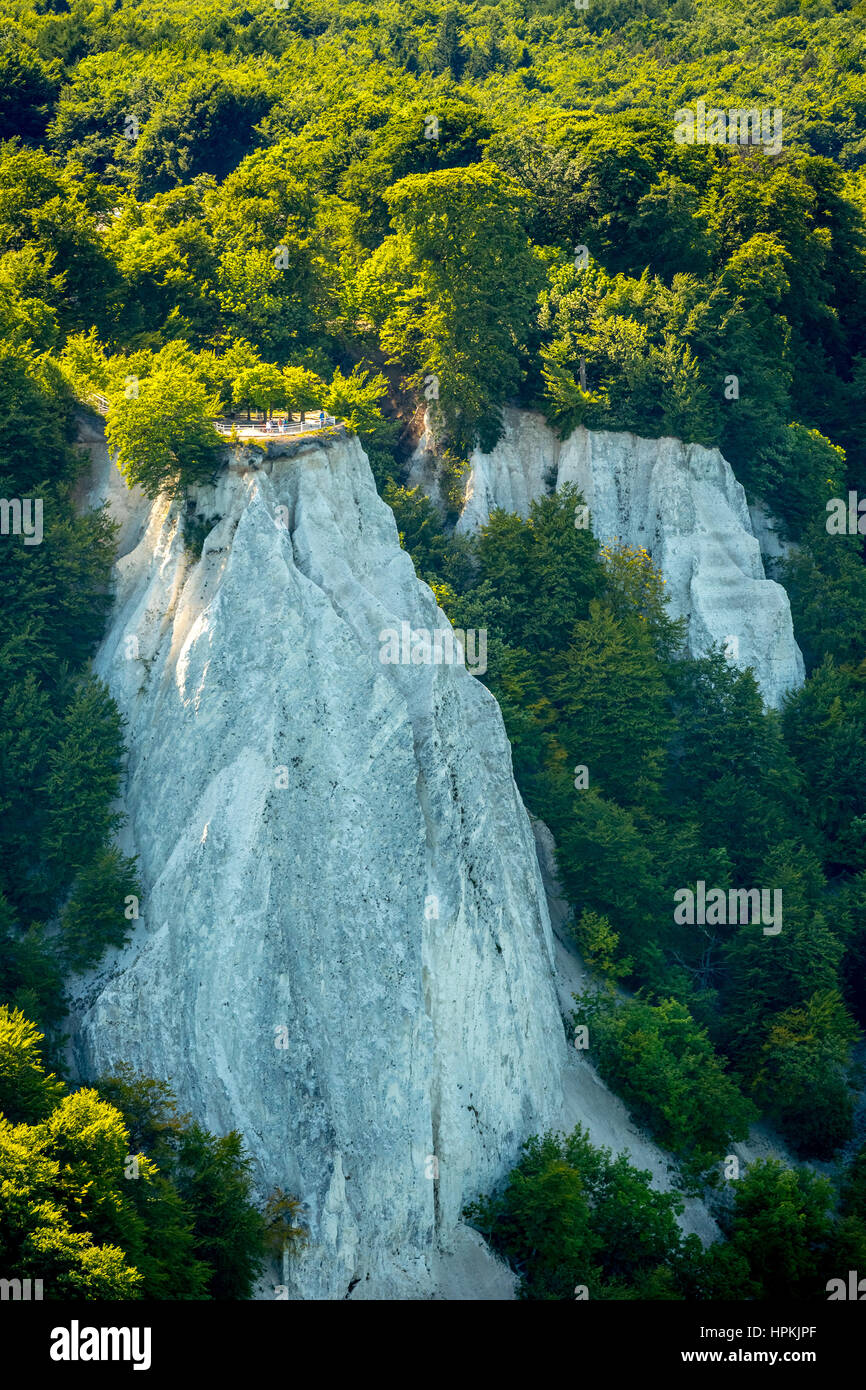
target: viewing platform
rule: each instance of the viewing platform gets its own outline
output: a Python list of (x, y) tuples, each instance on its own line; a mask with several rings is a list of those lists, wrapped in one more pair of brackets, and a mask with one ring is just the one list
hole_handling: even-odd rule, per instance
[(265, 440), (271, 441), (292, 438), (307, 434), (311, 435), (326, 432), (330, 432), (339, 427), (339, 423), (334, 416), (325, 416), (321, 422), (318, 416), (314, 416), (304, 421), (290, 419), (283, 417), (269, 421), (256, 421), (249, 423), (242, 423), (225, 418), (214, 421), (215, 428), (222, 437), (231, 437), (233, 433), (238, 440), (248, 441)]
[[(274, 441), (334, 431), (340, 427), (340, 423), (332, 414), (320, 417), (318, 413), (311, 413), (306, 420), (296, 420), (287, 412), (274, 416), (269, 420), (263, 417), (259, 420), (241, 421), (226, 416), (213, 420), (214, 429), (224, 438), (234, 435), (238, 440), (247, 442), (261, 440)], [(99, 392), (91, 392), (86, 401), (101, 415), (106, 416), (112, 402)]]

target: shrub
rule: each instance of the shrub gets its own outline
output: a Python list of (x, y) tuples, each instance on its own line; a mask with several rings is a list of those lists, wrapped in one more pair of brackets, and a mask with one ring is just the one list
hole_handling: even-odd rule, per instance
[(693, 1177), (706, 1172), (734, 1140), (744, 1139), (758, 1112), (727, 1075), (704, 1028), (699, 1027), (685, 1006), (671, 997), (654, 1006), (640, 999), (622, 1002), (600, 995), (575, 996), (574, 1023), (588, 1025), (591, 1052), (604, 1079), (623, 1097), (637, 1119), (648, 1127), (655, 1138), (684, 1161), (686, 1172)]
[[(676, 1257), (681, 1242), (676, 1219), (683, 1203), (675, 1194), (653, 1191), (649, 1173), (635, 1169), (623, 1154), (613, 1159), (610, 1150), (595, 1148), (580, 1125), (568, 1136), (549, 1133), (525, 1141), (520, 1159), (499, 1196), (480, 1198), (463, 1213), (522, 1276), (519, 1297), (536, 1300), (572, 1300), (578, 1285), (585, 1286), (591, 1298), (616, 1299), (638, 1295), (674, 1297), (665, 1266)], [(646, 1291), (651, 1283), (656, 1293)]]

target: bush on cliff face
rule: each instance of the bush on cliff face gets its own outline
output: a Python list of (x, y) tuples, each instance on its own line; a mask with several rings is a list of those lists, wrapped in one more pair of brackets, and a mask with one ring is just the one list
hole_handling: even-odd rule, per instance
[(860, 1150), (843, 1177), (841, 1207), (834, 1213), (834, 1191), (829, 1181), (806, 1169), (792, 1169), (776, 1159), (755, 1161), (729, 1183), (731, 1202), (720, 1214), (722, 1238), (704, 1247), (697, 1235), (682, 1237), (676, 1220), (684, 1204), (676, 1194), (659, 1192), (650, 1185), (651, 1174), (633, 1168), (623, 1153), (613, 1159), (609, 1150), (593, 1146), (580, 1126), (569, 1136), (550, 1134), (531, 1138), (498, 1193), (480, 1198), (463, 1213), (520, 1276), (518, 1298), (549, 1301), (650, 1299), (723, 1300), (773, 1299), (826, 1301), (828, 1280), (866, 1262), (866, 1227), (863, 1195), (864, 1151)]
[(620, 1002), (602, 994), (577, 996), (574, 1023), (588, 1026), (591, 1054), (605, 1080), (622, 1096), (632, 1112), (665, 1147), (678, 1155), (693, 1178), (719, 1164), (731, 1141), (743, 1140), (758, 1112), (727, 1074), (704, 1029), (696, 1024), (685, 1007), (672, 998), (653, 1006), (637, 999)]
[(466, 1209), (464, 1215), (512, 1265), (521, 1277), (519, 1297), (533, 1300), (614, 1299), (635, 1297), (674, 1298), (671, 1262), (681, 1246), (676, 1216), (682, 1211), (682, 1200), (674, 1194), (656, 1192), (650, 1185), (650, 1174), (635, 1169), (622, 1154), (613, 1159), (610, 1150), (595, 1148), (580, 1125), (568, 1136), (550, 1133), (529, 1139), (523, 1146), (521, 1158), (498, 1196), (482, 1197)]
[(43, 1279), (45, 1298), (241, 1299), (249, 1297), (263, 1260), (266, 1221), (250, 1200), (249, 1163), (238, 1134), (218, 1137), (178, 1116), (168, 1086), (134, 1076), (129, 1069), (95, 1089), (71, 1091), (44, 1069), (41, 1059), (42, 1034), (18, 1011), (0, 1005), (0, 1263), (6, 1278)]

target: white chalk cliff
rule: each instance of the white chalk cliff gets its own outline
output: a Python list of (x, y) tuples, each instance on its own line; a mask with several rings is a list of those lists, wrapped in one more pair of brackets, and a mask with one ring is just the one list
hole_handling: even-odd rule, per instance
[[(140, 856), (142, 911), (128, 943), (73, 985), (71, 1062), (82, 1080), (97, 1078), (123, 1060), (174, 1085), (182, 1107), (216, 1132), (242, 1131), (261, 1196), (278, 1186), (301, 1197), (311, 1241), (305, 1254), (267, 1272), (258, 1296), (273, 1299), (284, 1282), (291, 1298), (513, 1298), (515, 1278), (459, 1219), (463, 1203), (502, 1180), (529, 1133), (583, 1124), (594, 1142), (624, 1152), (663, 1189), (670, 1186), (669, 1158), (639, 1131), (586, 1055), (568, 1046), (562, 1020), (587, 978), (569, 942), (548, 831), (531, 826), (512, 778), (510, 751), (498, 707), (481, 683), (457, 665), (383, 665), (381, 633), (407, 622), (417, 631), (446, 624), (430, 590), (417, 579), (357, 439), (345, 436), (258, 453), (241, 450), (215, 486), (196, 490), (196, 514), (215, 521), (198, 560), (184, 549), (182, 505), (128, 491), (91, 422), (83, 432), (95, 464), (80, 506), (107, 504), (119, 526), (113, 619), (95, 662), (128, 722), (122, 849)], [(691, 1201), (680, 1224), (708, 1240), (717, 1233), (704, 1204)]]
[(567, 1050), (553, 977), (554, 944), (532, 832), (512, 776), (510, 751), (498, 707), (483, 685), (458, 665), (382, 665), (380, 631), (391, 627), (434, 628), (447, 622), (400, 546), (393, 515), (380, 499), (358, 440), (346, 436), (236, 462), (196, 495), (199, 517), (218, 517), (198, 561), (184, 550), (180, 504), (129, 494), (98, 443), (89, 505), (105, 500), (122, 524), (113, 620), (95, 662), (128, 722), (122, 847), (139, 854), (144, 896), (133, 936), (79, 985), (73, 1016), (73, 1056), (82, 1078), (103, 1074), (121, 1059), (174, 1085), (182, 1106), (215, 1131), (242, 1131), (262, 1193), (276, 1185), (302, 1196), (311, 1237), (309, 1251), (286, 1272), (292, 1298), (428, 1297), (437, 1293), (437, 1270), (456, 1242), (480, 1243), (458, 1223), (462, 1205), (508, 1172), (523, 1138), (560, 1118)]
[[(687, 618), (687, 647), (692, 656), (702, 655), (712, 643), (721, 643), (740, 667), (752, 666), (767, 703), (778, 706), (785, 692), (803, 683), (804, 661), (795, 640), (788, 597), (781, 585), (767, 578), (744, 491), (720, 451), (668, 438), (646, 439), (627, 433), (576, 430), (561, 443), (538, 414), (506, 409), (504, 436), (489, 455), (474, 451), (458, 531), (474, 531), (496, 507), (527, 517), (532, 500), (552, 489), (574, 484), (586, 500), (594, 533), (602, 542), (617, 540), (648, 551), (665, 576), (672, 615)], [(423, 445), (415, 464), (415, 478), (423, 477)]]

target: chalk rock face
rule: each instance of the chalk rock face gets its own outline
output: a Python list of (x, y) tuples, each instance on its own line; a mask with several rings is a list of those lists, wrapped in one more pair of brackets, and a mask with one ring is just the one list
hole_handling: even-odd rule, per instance
[(239, 1128), (252, 1155), (261, 1192), (278, 1185), (304, 1199), (311, 1246), (280, 1278), (298, 1298), (435, 1296), (436, 1265), (458, 1239), (461, 1206), (508, 1171), (525, 1136), (553, 1122), (562, 1103), (560, 1070), (567, 1051), (553, 980), (553, 942), (531, 827), (512, 777), (510, 751), (498, 707), (481, 683), (458, 664), (382, 664), (382, 630), (448, 627), (429, 588), (418, 581), (357, 440), (346, 435), (234, 463), (196, 497), (198, 517), (216, 519), (198, 560), (183, 548), (182, 504), (125, 494), (104, 454), (88, 500), (106, 498), (123, 523), (114, 620), (95, 662), (128, 720), (124, 849), (139, 854), (143, 894), (133, 936), (81, 983), (74, 1011), (74, 1059), (82, 1077), (96, 1077), (122, 1059), (175, 1085), (182, 1106), (218, 1133)]
[(688, 618), (687, 645), (691, 655), (701, 655), (712, 643), (722, 643), (738, 666), (752, 666), (767, 703), (777, 706), (786, 691), (803, 683), (805, 666), (794, 635), (786, 590), (766, 576), (743, 489), (720, 451), (667, 438), (650, 440), (626, 433), (577, 430), (561, 444), (540, 415), (508, 409), (505, 413), (505, 435), (489, 456), (475, 451), (458, 530), (471, 531), (484, 524), (496, 506), (527, 517), (532, 499), (572, 482), (590, 507), (590, 521), (596, 537), (646, 548), (666, 578), (671, 614)]

